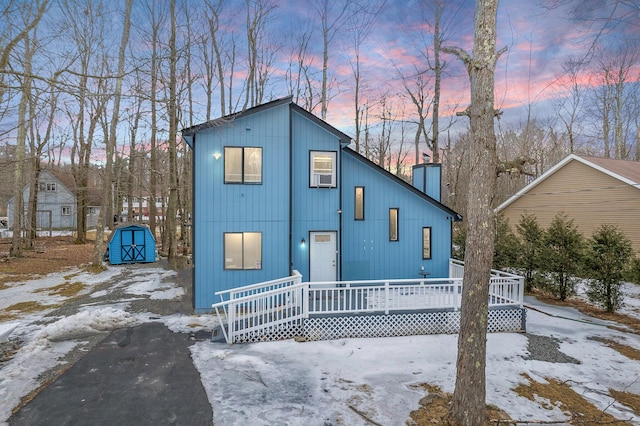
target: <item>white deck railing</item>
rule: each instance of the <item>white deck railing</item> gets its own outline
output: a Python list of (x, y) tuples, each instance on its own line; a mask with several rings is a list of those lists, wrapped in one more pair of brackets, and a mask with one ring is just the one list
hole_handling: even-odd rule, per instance
[[(223, 301), (212, 306), (217, 315), (227, 342), (232, 343), (260, 333), (266, 333), (287, 336), (286, 330), (302, 326), (302, 322), (310, 316), (379, 313), (389, 314), (394, 312), (428, 310), (460, 310), (464, 266), (462, 262), (452, 259), (449, 266), (450, 278), (441, 278), (365, 281), (323, 282), (302, 282), (302, 276), (296, 271), (289, 277), (216, 293)], [(524, 278), (502, 271), (492, 270), (489, 286), (489, 307), (522, 307), (524, 291)], [(227, 330), (225, 330), (223, 315), (226, 319)], [(228, 294), (228, 300), (223, 299)]]

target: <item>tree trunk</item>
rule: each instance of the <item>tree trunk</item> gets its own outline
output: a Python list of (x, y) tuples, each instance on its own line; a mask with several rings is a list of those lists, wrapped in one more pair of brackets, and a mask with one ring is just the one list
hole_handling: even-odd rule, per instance
[[(169, 120), (169, 146), (168, 150), (169, 160), (169, 197), (165, 220), (166, 228), (165, 230), (168, 234), (168, 257), (169, 261), (174, 261), (178, 253), (177, 248), (176, 229), (177, 199), (178, 195), (177, 190), (178, 183), (176, 138), (177, 132), (176, 101), (176, 90), (177, 80), (176, 73), (177, 63), (176, 30), (175, 0), (171, 0), (170, 6), (171, 22), (171, 31), (169, 43), (169, 62), (170, 72), (169, 89), (170, 93), (167, 111)], [(155, 197), (152, 201), (155, 203)]]
[(102, 195), (101, 206), (97, 222), (95, 246), (92, 265), (97, 268), (103, 265), (105, 216), (108, 213), (106, 217), (112, 223), (111, 212), (107, 207), (112, 205), (111, 194), (111, 189), (113, 158), (116, 142), (116, 131), (119, 118), (120, 101), (122, 89), (122, 83), (124, 71), (126, 47), (128, 43), (130, 26), (130, 19), (133, 0), (127, 0), (125, 10), (119, 55), (113, 108), (108, 136), (106, 142), (106, 158), (105, 171), (102, 183)]
[(449, 419), (456, 425), (481, 425), (485, 423), (486, 380), (485, 376), (489, 281), (493, 254), (495, 221), (492, 207), (496, 184), (496, 139), (494, 131), (494, 74), (496, 60), (502, 52), (496, 53), (496, 20), (498, 0), (478, 0), (476, 4), (473, 58), (459, 49), (443, 50), (457, 55), (467, 66), (470, 80), (471, 102), (467, 112), (470, 118), (471, 146), (467, 159), (469, 170), (469, 194), (466, 211), (467, 233), (461, 308), (461, 321), (458, 342), (458, 352), (456, 382)]

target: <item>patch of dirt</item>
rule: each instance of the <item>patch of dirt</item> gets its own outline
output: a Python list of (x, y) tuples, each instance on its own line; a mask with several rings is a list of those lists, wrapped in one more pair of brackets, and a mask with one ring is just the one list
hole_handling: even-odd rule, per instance
[(633, 410), (635, 414), (640, 416), (640, 396), (632, 393), (622, 391), (618, 391), (614, 389), (609, 389), (609, 392), (613, 398), (615, 398), (617, 401)]
[[(513, 389), (517, 394), (537, 403), (550, 410), (554, 407), (557, 407), (567, 415), (569, 424), (584, 425), (631, 425), (631, 423), (617, 419), (593, 405), (580, 395), (573, 390), (567, 382), (562, 382), (556, 379), (550, 378), (545, 378), (547, 384), (537, 382), (525, 373), (521, 375), (530, 382), (527, 384), (521, 384)], [(541, 399), (547, 400), (547, 406), (543, 405)]]
[(74, 244), (74, 237), (39, 237), (34, 242), (34, 249), (24, 250), (22, 258), (8, 258), (11, 242), (8, 238), (0, 240), (0, 283), (0, 290), (9, 282), (16, 282), (29, 280), (35, 277), (61, 271), (69, 268), (76, 267), (90, 263), (93, 257), (94, 245), (92, 241), (86, 244)]
[[(447, 418), (451, 404), (452, 394), (443, 392), (439, 387), (424, 383), (418, 386), (427, 391), (427, 395), (420, 400), (420, 408), (411, 412), (410, 417), (414, 425), (420, 426), (433, 425), (443, 425), (447, 424)], [(485, 424), (497, 424), (508, 425), (513, 424), (509, 416), (497, 407), (490, 405), (486, 405)]]

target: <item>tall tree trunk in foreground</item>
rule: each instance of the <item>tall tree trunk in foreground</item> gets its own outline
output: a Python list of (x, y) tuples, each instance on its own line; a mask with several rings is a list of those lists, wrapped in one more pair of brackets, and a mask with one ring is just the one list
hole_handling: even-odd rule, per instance
[(469, 107), (463, 114), (469, 116), (472, 141), (469, 154), (467, 158), (470, 184), (466, 216), (467, 232), (461, 311), (461, 321), (458, 342), (458, 352), (456, 382), (449, 419), (452, 423), (466, 426), (484, 424), (486, 387), (485, 373), (489, 283), (493, 253), (495, 224), (492, 203), (495, 195), (496, 179), (496, 139), (494, 131), (494, 78), (495, 64), (502, 51), (496, 53), (496, 20), (498, 0), (478, 0), (476, 4), (473, 57), (457, 47), (442, 50), (454, 54), (467, 65), (470, 80), (471, 102)]
[[(176, 231), (177, 229), (176, 222), (178, 194), (177, 190), (178, 182), (176, 137), (177, 133), (176, 96), (177, 75), (176, 77), (177, 60), (176, 37), (176, 27), (175, 0), (172, 0), (170, 4), (170, 14), (171, 24), (169, 44), (169, 65), (170, 69), (169, 92), (170, 93), (167, 107), (169, 123), (169, 147), (168, 151), (169, 159), (169, 196), (165, 219), (166, 227), (165, 232), (168, 232), (168, 257), (169, 261), (174, 261), (178, 254)], [(155, 198), (151, 201), (156, 202)]]

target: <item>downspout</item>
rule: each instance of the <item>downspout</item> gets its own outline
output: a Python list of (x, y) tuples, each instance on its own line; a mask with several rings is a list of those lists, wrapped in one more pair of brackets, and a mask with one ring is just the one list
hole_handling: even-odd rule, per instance
[(196, 305), (196, 275), (195, 270), (196, 238), (197, 233), (195, 232), (196, 220), (196, 198), (193, 194), (196, 194), (196, 164), (195, 159), (196, 155), (196, 134), (194, 133), (192, 137), (192, 199), (191, 236), (192, 260), (192, 306), (195, 311)]
[(293, 154), (292, 121), (293, 117), (291, 104), (289, 104), (289, 246), (289, 274), (291, 275), (293, 272), (293, 246), (292, 248), (293, 240), (293, 223), (292, 225), (293, 218), (292, 214), (293, 208), (293, 190), (292, 186), (293, 178)]

